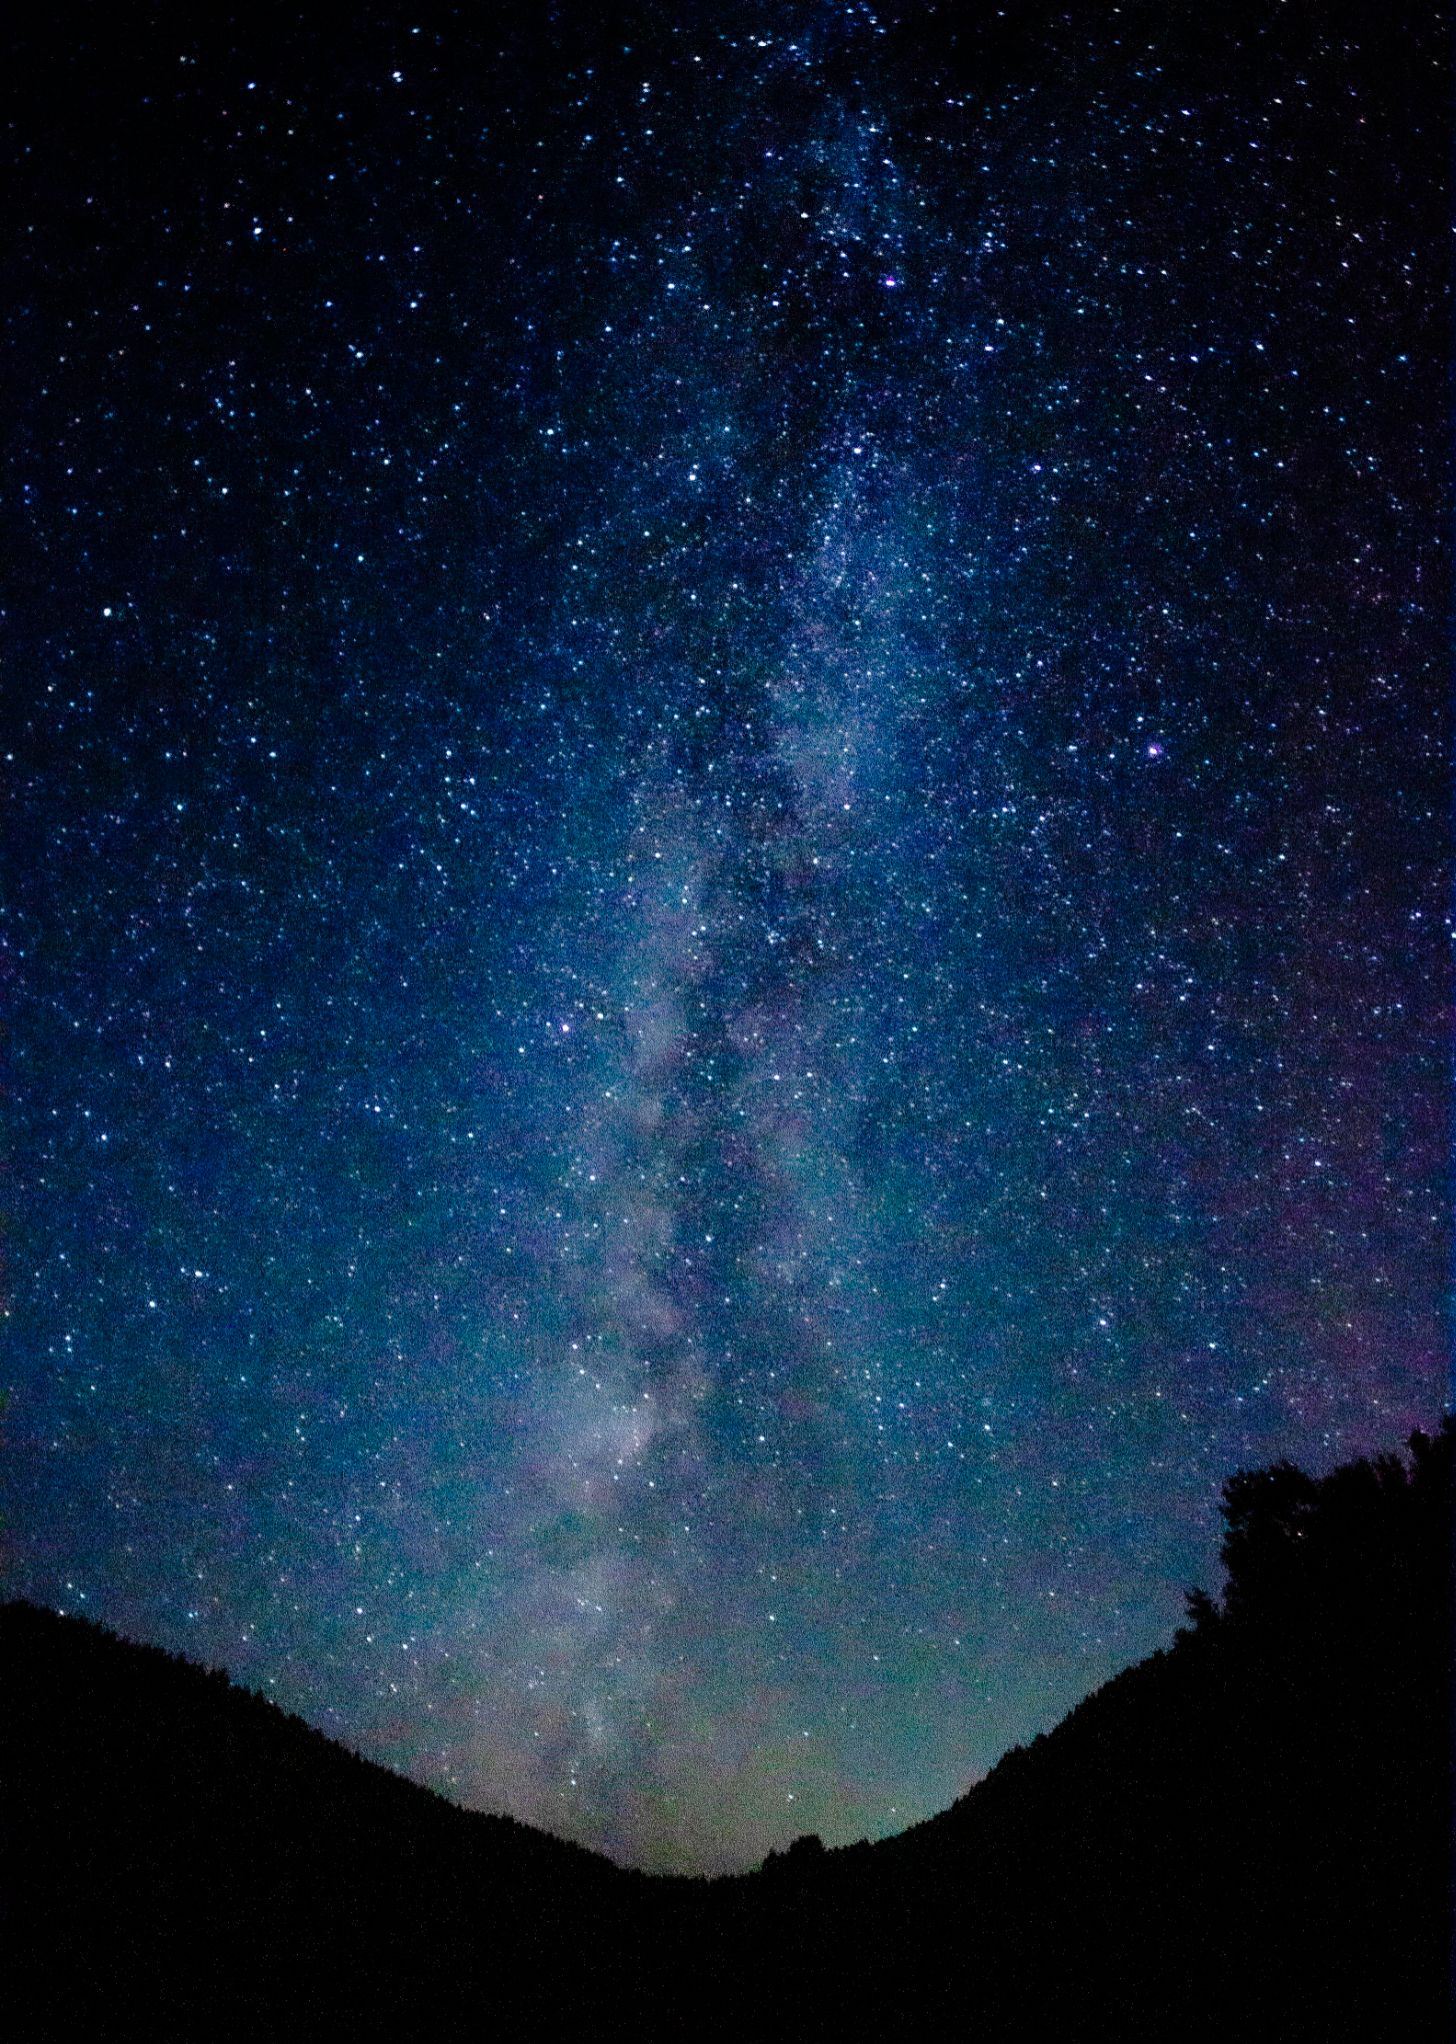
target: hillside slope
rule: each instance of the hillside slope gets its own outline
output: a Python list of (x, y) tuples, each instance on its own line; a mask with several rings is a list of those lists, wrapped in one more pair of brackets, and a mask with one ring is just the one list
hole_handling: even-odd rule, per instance
[(425, 1993), (442, 2010), (506, 2003), (516, 2015), (579, 1990), (581, 1921), (614, 1922), (625, 1892), (644, 1884), (594, 1855), (506, 1818), (472, 1814), (359, 1757), (220, 1674), (124, 1640), (82, 1620), (11, 1603), (0, 1614), (6, 1721), (7, 1866), (18, 1870), (14, 1898), (26, 1931), (16, 1949), (45, 1957), (38, 1998), (75, 2017), (131, 2008), (156, 2014), (180, 2036), (230, 2023), (399, 2013)]
[(284, 2036), (430, 2023), (448, 2035), (592, 2020), (649, 2034), (809, 2034), (861, 2024), (991, 2037), (1023, 2034), (1355, 2038), (1444, 2037), (1449, 2017), (1451, 1427), (1437, 1441), (1315, 1481), (1284, 1465), (1226, 1485), (1223, 1599), (1191, 1598), (1191, 1624), (1169, 1648), (1117, 1677), (940, 1816), (895, 1839), (825, 1853), (809, 1840), (753, 1876), (715, 1882), (650, 1880), (506, 1819), (469, 1814), (350, 1753), (217, 1674), (22, 1603), (0, 1609), (6, 1719), (5, 1796), (14, 1993), (33, 2008), (31, 2030), (120, 2031), (141, 2017), (159, 2037), (262, 2030)]
[(1450, 2035), (1452, 1439), (1449, 1421), (1437, 1441), (1414, 1436), (1410, 1458), (1354, 1463), (1317, 1482), (1286, 1465), (1233, 1479), (1225, 1489), (1227, 1587), (1219, 1605), (1200, 1593), (1190, 1597), (1190, 1624), (1169, 1649), (1120, 1674), (940, 1816), (893, 1840), (802, 1861), (793, 1884), (815, 1896), (836, 1980), (859, 1978), (858, 2005), (877, 1999), (886, 2019), (908, 1998), (920, 2014), (1009, 2034), (1038, 2011), (1080, 2036), (1108, 2024), (1137, 2034), (1352, 2038)]

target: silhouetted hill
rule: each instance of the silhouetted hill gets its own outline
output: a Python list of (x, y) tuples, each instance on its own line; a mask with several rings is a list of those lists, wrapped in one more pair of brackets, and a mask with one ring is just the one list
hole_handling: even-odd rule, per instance
[(583, 1918), (610, 1920), (621, 1893), (642, 1883), (599, 1857), (507, 1818), (472, 1814), (360, 1757), (217, 1672), (118, 1638), (89, 1622), (16, 1603), (0, 1611), (7, 1724), (7, 1866), (22, 1870), (15, 1900), (63, 2008), (138, 2004), (177, 2023), (176, 2035), (204, 2034), (220, 2017), (273, 2019), (278, 2009), (382, 2013), (428, 1982), (437, 2001), (468, 2007), (506, 1984), (521, 2011), (572, 1982)]
[(1409, 1464), (1391, 1456), (1350, 1465), (1317, 1482), (1287, 1465), (1233, 1479), (1224, 1489), (1226, 1589), (1220, 1603), (1190, 1595), (1190, 1625), (1170, 1647), (1108, 1682), (1047, 1735), (1014, 1752), (951, 1810), (899, 1838), (831, 1857), (848, 1886), (864, 1884), (864, 1926), (875, 1920), (919, 1971), (958, 1940), (984, 2006), (1011, 2012), (1030, 1995), (1064, 2013), (1102, 2009), (1118, 2026), (1157, 2036), (1218, 2029), (1237, 2035), (1366, 2038), (1450, 2035), (1452, 1433), (1449, 1422), (1436, 1442), (1414, 1436)]
[(1190, 1597), (1190, 1623), (1169, 1648), (1114, 1679), (940, 1816), (895, 1839), (828, 1852), (808, 1839), (751, 1876), (715, 1882), (650, 1880), (506, 1819), (471, 1815), (357, 1757), (215, 1673), (20, 1603), (1, 1610), (12, 2002), (35, 2010), (21, 2034), (302, 2035), (321, 2031), (549, 2034), (565, 2021), (652, 2034), (817, 2035), (872, 2026), (891, 2034), (1401, 2039), (1449, 2034), (1451, 1427), (1437, 1440), (1315, 1480), (1283, 1464), (1226, 1485), (1223, 1598)]

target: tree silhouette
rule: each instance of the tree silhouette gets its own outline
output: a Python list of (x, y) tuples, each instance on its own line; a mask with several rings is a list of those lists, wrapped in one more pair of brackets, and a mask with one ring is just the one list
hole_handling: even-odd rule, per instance
[[(1224, 1484), (1222, 1560), (1226, 1576), (1220, 1614), (1237, 1625), (1308, 1636), (1376, 1625), (1382, 1632), (1401, 1622), (1409, 1627), (1449, 1595), (1449, 1545), (1440, 1534), (1449, 1523), (1455, 1426), (1448, 1415), (1434, 1437), (1417, 1430), (1407, 1441), (1409, 1460), (1390, 1454), (1356, 1460), (1315, 1479), (1285, 1460), (1263, 1470), (1238, 1472)], [(1206, 1626), (1212, 1602), (1200, 1591), (1189, 1594), (1190, 1617)]]

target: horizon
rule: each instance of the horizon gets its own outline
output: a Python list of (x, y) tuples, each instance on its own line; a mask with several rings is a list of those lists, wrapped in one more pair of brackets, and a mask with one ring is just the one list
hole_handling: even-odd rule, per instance
[(18, 37), (13, 626), (21, 685), (10, 746), (11, 1361), (3, 1380), (3, 1590), (209, 1665), (421, 1785), (654, 1872), (744, 1871), (804, 1833), (833, 1846), (910, 1829), (1167, 1637), (1216, 1568), (1219, 1483), (1285, 1456), (1315, 1473), (1436, 1426), (1449, 1400), (1449, 762), (1445, 272), (1450, 53), (1432, 18), (1338, 24), (1028, 4), (1011, 20), (803, 0), (789, 6), (360, 16), (347, 42), (281, 9), (233, 24), (34, 21)]
[[(349, 1744), (342, 1733), (331, 1731), (298, 1713), (289, 1713), (279, 1699), (262, 1688), (253, 1688), (237, 1680), (229, 1668), (196, 1660), (184, 1652), (177, 1652), (148, 1639), (136, 1639), (109, 1627), (85, 1611), (69, 1611), (60, 1607), (37, 1605), (28, 1598), (9, 1598), (0, 1603), (0, 1616), (6, 1611), (30, 1611), (39, 1617), (76, 1620), (89, 1629), (124, 1647), (137, 1647), (144, 1652), (155, 1652), (197, 1673), (224, 1677), (228, 1688), (282, 1713), (324, 1739), (330, 1746), (372, 1766), (380, 1766), (394, 1778), (443, 1801), (467, 1817), (504, 1817), (509, 1821), (521, 1821), (505, 1811), (462, 1801), (438, 1781), (392, 1768)], [(693, 1883), (710, 1880), (740, 1880), (758, 1872), (766, 1872), (774, 1858), (782, 1859), (793, 1846), (809, 1846), (830, 1854), (878, 1844), (889, 1838), (901, 1838), (955, 1809), (1014, 1752), (1023, 1752), (1038, 1739), (1040, 1733), (1032, 1733), (1024, 1744), (1017, 1744), (996, 1758), (985, 1773), (963, 1784), (951, 1802), (942, 1809), (906, 1825), (899, 1831), (886, 1831), (875, 1838), (856, 1838), (828, 1846), (814, 1833), (795, 1833), (795, 1838), (776, 1848), (771, 1847), (763, 1858), (735, 1866), (724, 1864), (713, 1866), (676, 1866), (672, 1868), (645, 1867), (618, 1857), (596, 1846), (587, 1846), (559, 1831), (538, 1824), (531, 1828), (557, 1843), (593, 1854), (620, 1872), (639, 1875), (652, 1880), (689, 1880)], [(1190, 1589), (1184, 1621), (1172, 1638), (1153, 1648), (1152, 1660), (1171, 1650), (1198, 1625), (1207, 1622), (1207, 1618), (1192, 1612), (1194, 1593)], [(1429, 1446), (1456, 1427), (1456, 1408), (1447, 1408), (1437, 1430), (1428, 1434), (1419, 1429), (1400, 1445), (1409, 1452), (1421, 1438)], [(1073, 1704), (1072, 1710), (1047, 1729), (1058, 1729), (1087, 1702), (1116, 1681), (1119, 1674), (1129, 1674), (1146, 1663), (1134, 1661), (1129, 1668), (1120, 1668)], [(1410, 1477), (1416, 1467), (1397, 1447), (1355, 1460), (1377, 1463), (1383, 1459), (1395, 1459)], [(1228, 1588), (1227, 1579), (1217, 1594), (1211, 1594), (1200, 1584), (1195, 1592), (1204, 1602), (1204, 1613), (1219, 1611), (1223, 1605), (1223, 1591)], [(1352, 1470), (1356, 1464), (1344, 1464), (1344, 1470)], [(1273, 1468), (1288, 1468), (1288, 1464), (1279, 1464)]]

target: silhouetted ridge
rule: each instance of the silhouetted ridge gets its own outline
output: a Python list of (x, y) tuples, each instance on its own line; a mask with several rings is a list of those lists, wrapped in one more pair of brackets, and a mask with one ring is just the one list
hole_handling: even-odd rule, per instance
[(312, 1804), (325, 1800), (355, 1822), (429, 1828), (442, 1837), (499, 1840), (502, 1848), (557, 1875), (562, 1864), (609, 1879), (619, 1871), (600, 1856), (505, 1816), (468, 1813), (431, 1790), (372, 1762), (255, 1692), (233, 1684), (224, 1670), (207, 1668), (154, 1646), (127, 1641), (86, 1618), (58, 1615), (22, 1601), (0, 1606), (0, 1637), (7, 1665), (12, 1731), (59, 1745), (69, 1737), (71, 1782), (87, 1781), (100, 1796), (127, 1783), (127, 1794), (200, 1831), (229, 1811), (254, 1830), (297, 1819)]
[(975, 2038), (1032, 2035), (1380, 2039), (1445, 2037), (1449, 2024), (1452, 1425), (1433, 1440), (1314, 1479), (1286, 1464), (1232, 1478), (1224, 1489), (1226, 1584), (1219, 1598), (1190, 1593), (1190, 1622), (1169, 1648), (1117, 1676), (945, 1812), (897, 1838), (833, 1851), (804, 1836), (751, 1876), (710, 1883), (646, 1879), (507, 1819), (471, 1815), (363, 1760), (216, 1673), (24, 1604), (0, 1609), (8, 1725), (6, 1807), (20, 1952), (42, 1993), (35, 2031), (148, 2024), (161, 2036), (253, 2027), (281, 2036), (362, 2026), (600, 2021), (663, 2037), (744, 2029), (762, 2037), (872, 2024), (889, 2035), (954, 2027)]
[(576, 1923), (586, 1913), (610, 1920), (615, 1893), (638, 1882), (596, 1855), (505, 1817), (473, 1814), (361, 1757), (218, 1672), (119, 1638), (87, 1621), (12, 1602), (0, 1611), (7, 1726), (8, 1863), (25, 1869), (15, 1897), (30, 1936), (44, 1949), (50, 1990), (77, 2013), (132, 2006), (176, 2024), (175, 2035), (200, 2035), (220, 2019), (272, 2021), (280, 2008), (326, 2017), (398, 2011), (425, 1987), (436, 2006), (467, 2008), (503, 1991), (523, 2014), (570, 1982), (579, 1965)]
[(1371, 2038), (1448, 2035), (1450, 1970), (1452, 1423), (1435, 1439), (1414, 1435), (1408, 1463), (1388, 1455), (1313, 1479), (1286, 1464), (1233, 1477), (1224, 1487), (1224, 1594), (1190, 1593), (1190, 1624), (1167, 1649), (1111, 1679), (1048, 1734), (1013, 1752), (950, 1810), (898, 1838), (832, 1856), (870, 1902), (861, 1924), (895, 1922), (899, 1946), (918, 1971), (957, 1941), (986, 2006), (1011, 2011), (1030, 1982), (1057, 2007), (1098, 2006), (1154, 2036), (1168, 2023), (1185, 2035), (1221, 2017), (1245, 2035)]

